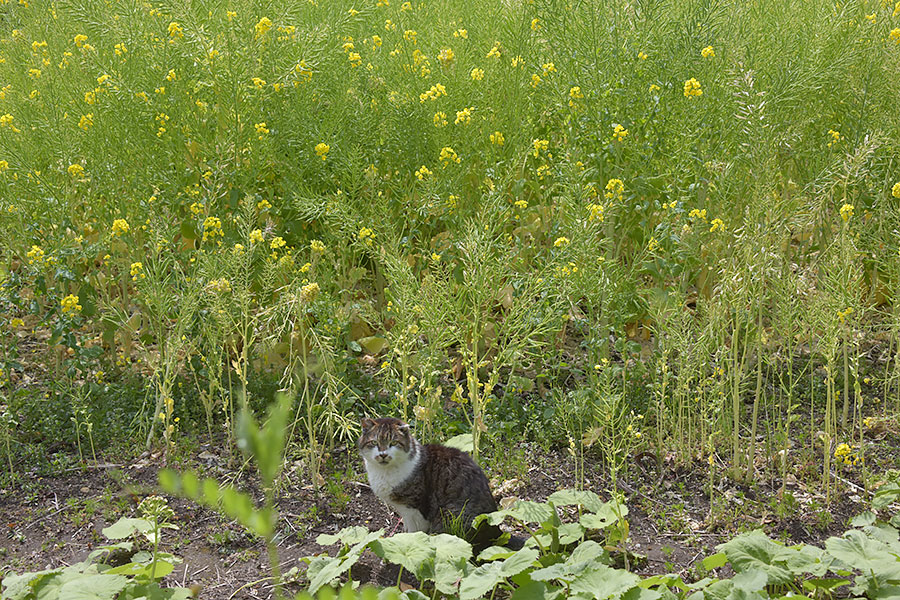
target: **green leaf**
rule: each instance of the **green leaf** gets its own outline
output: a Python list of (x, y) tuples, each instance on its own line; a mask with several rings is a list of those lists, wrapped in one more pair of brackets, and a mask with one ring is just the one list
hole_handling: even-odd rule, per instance
[(756, 530), (737, 537), (716, 547), (722, 552), (723, 550), (737, 573), (758, 569), (766, 573), (768, 584), (773, 585), (782, 585), (794, 581), (794, 574), (784, 566), (776, 563), (781, 561), (785, 547), (770, 540), (762, 531)]
[[(326, 585), (330, 583), (349, 569), (358, 561), (364, 550), (370, 543), (380, 537), (382, 530), (371, 532), (366, 532), (363, 536), (358, 538), (355, 544), (350, 548), (348, 552), (337, 557), (316, 557), (310, 562), (307, 574), (310, 580), (309, 592), (313, 594)], [(355, 528), (347, 528), (338, 534), (344, 533)], [(354, 536), (360, 532), (354, 531), (347, 536)]]
[(400, 565), (421, 579), (432, 570), (436, 555), (436, 551), (427, 534), (423, 532), (401, 533), (388, 538), (380, 538), (372, 544), (372, 548), (376, 555), (389, 562)]
[(553, 586), (548, 586), (544, 581), (529, 581), (519, 586), (512, 595), (509, 600), (555, 600), (563, 594), (563, 589)]
[(755, 592), (763, 589), (766, 585), (768, 577), (764, 571), (760, 570), (749, 570), (737, 574), (731, 579), (735, 588), (747, 592)]
[(869, 537), (859, 530), (851, 530), (846, 532), (842, 538), (831, 537), (826, 540), (825, 544), (827, 552), (832, 556), (854, 568), (863, 571), (866, 575), (873, 574), (881, 582), (900, 580), (900, 561), (887, 544)]
[(443, 442), (443, 445), (449, 447), (457, 449), (468, 453), (472, 453), (474, 448), (474, 440), (473, 435), (469, 433), (465, 433), (453, 437)]
[(490, 546), (484, 550), (478, 555), (477, 560), (483, 562), (505, 559), (513, 555), (516, 552), (508, 548), (499, 546)]
[(707, 557), (702, 560), (702, 565), (706, 570), (710, 570), (721, 567), (727, 563), (728, 559), (725, 553), (720, 552), (713, 555)]
[(29, 573), (25, 573), (21, 575), (8, 575), (2, 578), (3, 590), (2, 598), (5, 600), (23, 600), (31, 594), (33, 588), (42, 582), (40, 581), (57, 576), (61, 571), (60, 569), (50, 569)]
[(578, 541), (583, 537), (586, 529), (579, 523), (563, 523), (558, 528), (559, 543), (565, 545)]
[(370, 336), (368, 337), (364, 337), (357, 340), (358, 344), (364, 348), (369, 354), (376, 355), (383, 351), (387, 347), (388, 343), (385, 338), (378, 336)]
[(534, 565), (539, 555), (539, 550), (532, 548), (523, 548), (516, 552), (501, 563), (501, 572), (504, 577), (512, 577), (524, 571)]
[(571, 581), (569, 588), (572, 593), (580, 596), (602, 600), (613, 597), (617, 597), (638, 584), (640, 578), (636, 575), (624, 570), (614, 569), (600, 563), (594, 563)]
[(152, 571), (154, 579), (160, 579), (171, 573), (174, 569), (174, 564), (161, 560), (156, 563), (155, 571), (150, 563), (145, 563), (131, 562), (105, 571), (104, 574), (112, 574), (125, 575), (137, 578), (150, 578)]
[(547, 501), (555, 506), (560, 506), (579, 505), (593, 512), (599, 512), (604, 509), (605, 503), (594, 492), (587, 490), (580, 490), (567, 489), (555, 492), (548, 497)]
[(532, 501), (518, 500), (510, 508), (479, 516), (475, 518), (476, 526), (481, 520), (486, 520), (493, 525), (498, 525), (504, 521), (506, 517), (510, 517), (524, 523), (543, 523), (556, 517), (554, 509), (547, 504)]
[(876, 516), (874, 512), (870, 511), (865, 511), (860, 514), (853, 517), (850, 521), (850, 525), (854, 527), (863, 527), (868, 525), (872, 525), (876, 521)]
[(124, 517), (102, 530), (103, 535), (109, 539), (114, 540), (127, 538), (137, 533), (142, 535), (152, 542), (152, 532), (154, 528), (153, 523), (145, 519), (131, 518), (124, 518)]
[(59, 589), (59, 599), (64, 600), (102, 600), (113, 598), (124, 589), (129, 582), (128, 578), (118, 575), (98, 574), (83, 574), (62, 584)]
[(359, 542), (366, 537), (370, 532), (366, 527), (360, 526), (352, 526), (343, 529), (335, 534), (321, 534), (316, 539), (316, 543), (322, 546), (328, 546), (339, 542), (344, 545), (350, 546)]
[(459, 596), (460, 600), (473, 600), (482, 596), (491, 590), (499, 583), (505, 579), (502, 570), (502, 562), (496, 561), (478, 566), (460, 582), (459, 591)]
[(811, 592), (823, 591), (828, 593), (829, 595), (838, 588), (850, 584), (851, 580), (840, 578), (816, 578), (803, 581), (803, 588)]
[(880, 510), (887, 507), (890, 504), (899, 500), (900, 500), (900, 485), (895, 482), (889, 482), (879, 487), (875, 492), (871, 505), (873, 510)]

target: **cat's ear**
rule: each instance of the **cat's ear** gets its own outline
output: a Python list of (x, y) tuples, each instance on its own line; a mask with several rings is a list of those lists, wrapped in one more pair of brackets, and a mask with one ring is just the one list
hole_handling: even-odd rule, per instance
[(406, 423), (400, 423), (397, 428), (400, 433), (407, 434), (407, 436), (410, 432), (410, 425)]
[(364, 432), (376, 426), (376, 424), (374, 420), (370, 418), (364, 418), (361, 422), (361, 427), (363, 432)]

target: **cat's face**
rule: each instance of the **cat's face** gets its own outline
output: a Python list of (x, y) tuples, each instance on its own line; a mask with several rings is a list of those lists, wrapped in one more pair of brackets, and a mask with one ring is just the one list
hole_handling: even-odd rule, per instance
[(392, 418), (367, 419), (362, 420), (362, 433), (358, 442), (358, 446), (363, 457), (369, 463), (384, 466), (393, 465), (397, 466), (407, 461), (411, 450), (414, 444), (409, 425), (398, 419)]

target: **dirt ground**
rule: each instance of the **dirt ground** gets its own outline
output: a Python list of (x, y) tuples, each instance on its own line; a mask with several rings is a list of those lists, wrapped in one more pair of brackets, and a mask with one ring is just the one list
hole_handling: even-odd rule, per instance
[[(824, 509), (824, 497), (790, 478), (787, 488), (793, 500), (780, 512), (773, 501), (781, 482), (744, 487), (719, 478), (711, 512), (704, 465), (676, 466), (674, 459), (665, 459), (661, 474), (655, 456), (635, 458), (633, 467), (618, 483), (627, 500), (631, 533), (630, 551), (637, 557), (631, 569), (643, 575), (672, 572), (691, 579), (701, 576), (696, 567), (702, 558), (715, 552), (715, 546), (741, 530), (763, 526), (771, 536), (789, 542), (815, 543), (845, 530), (848, 519), (862, 510), (865, 492), (848, 478), (830, 507)], [(105, 464), (47, 479), (34, 478), (19, 489), (0, 490), (0, 572), (21, 572), (62, 566), (83, 560), (91, 550), (106, 543), (100, 531), (122, 516), (135, 516), (140, 499), (156, 492), (156, 479), (162, 456), (145, 454), (124, 464)], [(391, 531), (397, 523), (396, 517), (371, 493), (355, 448), (335, 453), (318, 497), (304, 480), (301, 463), (288, 467), (277, 505), (280, 514), (278, 545), (283, 573), (297, 566), (301, 575), (291, 589), (300, 590), (303, 584), (301, 557), (337, 550), (315, 544), (316, 536), (356, 524)], [(162, 548), (184, 558), (163, 585), (200, 586), (199, 598), (214, 599), (271, 597), (268, 562), (263, 542), (247, 535), (240, 526), (217, 513), (181, 498), (169, 498), (179, 530), (166, 532)], [(548, 452), (522, 445), (528, 467), (524, 477), (491, 481), (498, 496), (542, 500), (556, 490), (572, 486), (574, 459), (564, 451)], [(205, 475), (232, 482), (247, 491), (256, 488), (249, 470), (233, 469), (213, 448), (201, 446), (190, 462)], [(353, 570), (355, 579), (385, 585), (395, 585), (399, 571), (368, 552)], [(588, 457), (585, 462), (585, 486), (608, 500), (610, 487), (601, 467)]]

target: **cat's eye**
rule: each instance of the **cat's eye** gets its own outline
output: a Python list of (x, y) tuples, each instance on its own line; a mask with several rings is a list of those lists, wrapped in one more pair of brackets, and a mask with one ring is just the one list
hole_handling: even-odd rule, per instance
[(401, 446), (401, 443), (397, 441), (392, 441), (390, 445), (392, 447), (397, 447)]
[(370, 441), (364, 445), (367, 448), (373, 448), (378, 444), (374, 441)]

